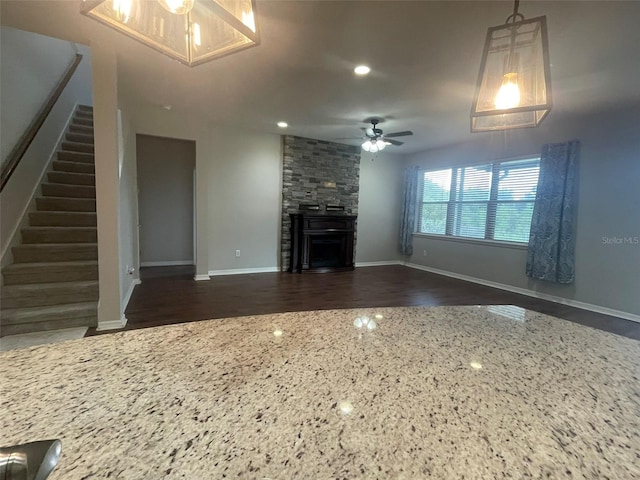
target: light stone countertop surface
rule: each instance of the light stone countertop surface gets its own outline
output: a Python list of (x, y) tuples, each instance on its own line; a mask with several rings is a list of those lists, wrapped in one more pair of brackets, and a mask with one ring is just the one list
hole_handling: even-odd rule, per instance
[(640, 342), (512, 306), (418, 307), (301, 312), (204, 321), (106, 335), (0, 353), (0, 446), (58, 437), (63, 443), (63, 456), (51, 480), (142, 479), (468, 479), (535, 478), (640, 480)]

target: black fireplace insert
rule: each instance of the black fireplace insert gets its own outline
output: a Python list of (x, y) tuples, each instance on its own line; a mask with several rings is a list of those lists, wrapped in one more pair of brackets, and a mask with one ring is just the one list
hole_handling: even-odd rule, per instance
[(290, 214), (291, 220), (291, 259), (290, 272), (324, 272), (354, 269), (354, 241), (357, 216), (343, 215), (302, 214)]

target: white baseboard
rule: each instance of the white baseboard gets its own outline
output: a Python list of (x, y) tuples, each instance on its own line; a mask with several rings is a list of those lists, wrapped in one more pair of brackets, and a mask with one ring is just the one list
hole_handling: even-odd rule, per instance
[(120, 320), (113, 320), (109, 321), (99, 322), (97, 327), (97, 331), (115, 330), (124, 328), (127, 322), (127, 318), (123, 315)]
[(197, 281), (205, 281), (210, 280), (210, 278), (208, 274), (197, 274), (194, 276), (194, 280)]
[(208, 272), (209, 276), (235, 275), (242, 274), (265, 273), (272, 273), (281, 271), (278, 267), (262, 267), (260, 268), (231, 269), (227, 270), (213, 270)]
[(173, 266), (177, 266), (194, 265), (194, 260), (183, 260), (181, 261), (169, 261), (147, 262), (141, 262), (140, 267), (152, 267)]
[(123, 313), (124, 311), (128, 305), (129, 302), (132, 294), (136, 285), (138, 285), (142, 283), (140, 279), (138, 278), (134, 278), (130, 284), (126, 295), (123, 301), (122, 309)]
[(640, 323), (640, 315), (638, 315), (602, 306), (556, 296), (531, 290), (490, 281), (474, 277), (438, 269), (412, 263), (406, 262), (405, 265), (412, 268), (462, 280), (516, 293), (549, 301), (582, 309), (625, 319)]
[(361, 267), (385, 266), (394, 265), (402, 265), (406, 264), (404, 262), (399, 260), (394, 260), (396, 261), (389, 261), (367, 262), (356, 262), (355, 266), (358, 268)]

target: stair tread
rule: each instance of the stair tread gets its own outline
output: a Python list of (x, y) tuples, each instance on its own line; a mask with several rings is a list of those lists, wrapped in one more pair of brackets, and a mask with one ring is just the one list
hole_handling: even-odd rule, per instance
[[(65, 186), (83, 188), (95, 188), (95, 186), (91, 185), (85, 185), (71, 184), (63, 183), (47, 182), (43, 182), (42, 185), (48, 185), (61, 186), (61, 185)], [(56, 197), (59, 198), (61, 197)]]
[[(84, 152), (80, 151), (70, 150), (63, 148), (61, 148), (56, 151), (59, 152), (68, 153), (81, 156), (87, 156), (94, 157), (94, 153)], [(71, 142), (64, 142), (67, 143), (73, 143)]]
[(78, 229), (83, 230), (89, 229), (94, 230), (98, 228), (95, 226), (31, 226), (21, 229), (24, 230), (33, 230), (40, 231), (49, 229), (60, 230)]
[[(66, 183), (62, 183), (47, 181), (49, 182), (43, 182), (42, 185), (49, 185), (58, 186), (62, 185), (66, 186), (82, 188), (95, 188), (95, 185), (70, 184)], [(80, 174), (83, 175), (88, 175), (86, 174)], [(49, 173), (53, 173), (55, 172), (51, 172)], [(60, 173), (62, 172), (57, 172)], [(89, 174), (92, 175), (94, 174)]]
[(31, 307), (23, 307), (7, 309), (2, 309), (3, 319), (8, 320), (17, 317), (31, 317), (39, 315), (37, 314), (74, 312), (86, 310), (92, 310), (97, 309), (98, 301), (94, 302), (89, 302), (55, 305)]
[(4, 269), (5, 271), (24, 270), (36, 268), (45, 268), (51, 266), (55, 267), (78, 266), (96, 266), (99, 262), (96, 260), (77, 260), (73, 261), (47, 262), (33, 262), (17, 263), (9, 265)]
[[(62, 175), (81, 176), (88, 176), (95, 177), (95, 174), (91, 173), (79, 172), (53, 172), (47, 172), (49, 173), (54, 173)], [(76, 163), (83, 164), (83, 162), (75, 162)], [(69, 162), (69, 163), (73, 163), (74, 162)]]
[(86, 198), (78, 197), (65, 197), (59, 196), (61, 197), (44, 196), (41, 196), (36, 198), (51, 200), (55, 199), (56, 200), (62, 200), (83, 201), (91, 201), (95, 202), (95, 199)]
[(28, 249), (36, 249), (59, 248), (77, 248), (88, 247), (92, 248), (97, 247), (98, 243), (40, 243), (36, 244), (24, 244), (16, 245), (11, 248), (16, 249), (24, 248)]
[(40, 290), (53, 289), (75, 288), (90, 287), (99, 285), (99, 280), (82, 280), (80, 281), (54, 282), (27, 284), (5, 285), (0, 289), (4, 298), (5, 293), (10, 293), (13, 291), (30, 291), (39, 292)]
[[(87, 162), (76, 162), (72, 160), (55, 160), (52, 162), (64, 165), (68, 164), (77, 165), (87, 165)], [(74, 172), (69, 172), (72, 173)]]
[[(97, 216), (96, 212), (76, 211), (49, 210), (45, 211), (30, 212), (30, 215), (36, 214), (41, 215), (57, 214), (58, 215), (75, 216), (79, 215), (90, 216)], [(61, 197), (56, 197), (59, 198)]]

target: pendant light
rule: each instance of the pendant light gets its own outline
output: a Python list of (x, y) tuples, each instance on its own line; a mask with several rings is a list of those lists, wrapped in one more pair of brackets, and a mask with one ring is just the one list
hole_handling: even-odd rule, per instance
[(513, 13), (506, 19), (505, 24), (489, 28), (486, 36), (471, 114), (471, 132), (502, 130), (525, 127), (535, 127), (546, 117), (552, 106), (546, 15), (527, 20), (518, 12), (519, 0), (515, 0)]
[(255, 0), (83, 0), (81, 13), (123, 33), (189, 66), (194, 66), (256, 45), (260, 43), (255, 14)]

